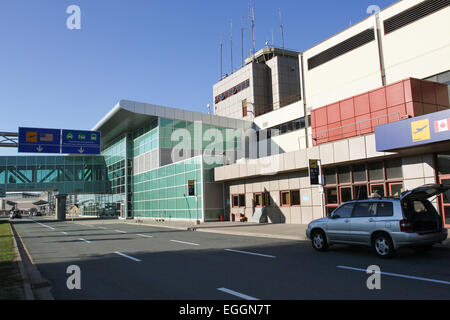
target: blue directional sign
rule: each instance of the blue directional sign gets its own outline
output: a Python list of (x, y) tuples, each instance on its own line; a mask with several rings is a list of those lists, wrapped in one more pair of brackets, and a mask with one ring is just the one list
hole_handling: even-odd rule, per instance
[(60, 142), (61, 130), (57, 129), (49, 129), (27, 128), (19, 128), (19, 140), (18, 153), (60, 153)]
[(450, 110), (443, 111), (384, 125), (375, 128), (376, 144), (376, 148), (378, 152), (389, 151), (416, 146), (450, 140)]
[(96, 131), (65, 130), (62, 130), (62, 154), (82, 154), (93, 155), (101, 153), (101, 133)]

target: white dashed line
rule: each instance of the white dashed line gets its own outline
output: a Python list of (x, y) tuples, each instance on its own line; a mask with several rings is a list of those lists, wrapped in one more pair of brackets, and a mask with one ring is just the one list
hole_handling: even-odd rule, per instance
[(253, 301), (260, 300), (258, 299), (244, 294), (225, 288), (218, 288), (217, 290), (221, 291), (222, 292), (227, 293), (234, 296), (241, 298), (245, 300)]
[(194, 243), (186, 242), (175, 240), (169, 240), (172, 242), (183, 244), (195, 246), (199, 246), (199, 244)]
[(92, 242), (85, 239), (80, 238), (79, 240), (84, 242), (86, 243), (90, 243)]
[(233, 252), (238, 253), (252, 255), (264, 257), (268, 258), (272, 258), (273, 259), (277, 257), (275, 256), (262, 254), (250, 252), (243, 251), (230, 249), (225, 249), (225, 251)]
[(137, 236), (148, 238), (153, 238), (153, 236), (146, 235), (142, 234), (137, 234)]
[[(379, 274), (387, 276), (402, 278), (406, 279), (423, 281), (437, 283), (441, 284), (450, 285), (449, 281), (438, 280), (420, 277), (411, 276), (393, 273), (383, 272), (379, 272)], [(364, 272), (367, 273), (367, 269), (363, 269), (350, 267), (344, 266), (337, 266), (337, 268), (342, 269), (354, 271)]]
[(122, 233), (122, 234), (126, 234), (127, 232), (119, 230), (115, 230), (115, 232)]
[(51, 230), (55, 230), (55, 228), (48, 226), (44, 224), (40, 223), (36, 221), (32, 221), (44, 227), (51, 229)]
[(114, 253), (123, 257), (127, 258), (136, 262), (140, 262), (143, 260), (138, 259), (122, 253), (117, 251), (117, 252)]

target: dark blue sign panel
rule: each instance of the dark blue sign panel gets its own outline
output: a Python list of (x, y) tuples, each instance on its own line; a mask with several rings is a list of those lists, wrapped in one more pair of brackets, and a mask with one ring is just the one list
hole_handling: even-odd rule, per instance
[(62, 130), (62, 154), (86, 154), (91, 155), (100, 154), (101, 150), (101, 133), (96, 131), (65, 130)]
[(18, 153), (60, 153), (60, 139), (61, 131), (58, 129), (48, 129), (26, 128), (19, 128), (19, 142)]
[(444, 111), (438, 112), (381, 126), (375, 128), (376, 142), (377, 151), (379, 152), (390, 151), (398, 149), (411, 147), (449, 140), (450, 140), (450, 110), (446, 110)]

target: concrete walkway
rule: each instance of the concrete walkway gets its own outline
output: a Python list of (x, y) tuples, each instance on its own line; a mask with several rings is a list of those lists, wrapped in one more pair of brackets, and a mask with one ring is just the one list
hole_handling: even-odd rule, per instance
[(197, 225), (192, 222), (168, 221), (138, 220), (129, 220), (124, 223), (146, 225), (151, 226), (169, 228), (183, 230), (190, 230), (200, 232), (205, 232), (247, 236), (293, 240), (307, 240), (305, 232), (307, 227), (306, 225), (280, 224), (264, 224), (250, 223), (228, 222), (208, 222)]

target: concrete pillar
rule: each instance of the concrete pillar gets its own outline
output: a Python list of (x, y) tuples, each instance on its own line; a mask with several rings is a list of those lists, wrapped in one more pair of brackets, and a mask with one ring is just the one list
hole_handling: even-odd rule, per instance
[(56, 219), (59, 221), (65, 221), (66, 217), (66, 211), (67, 195), (60, 195), (56, 196)]

